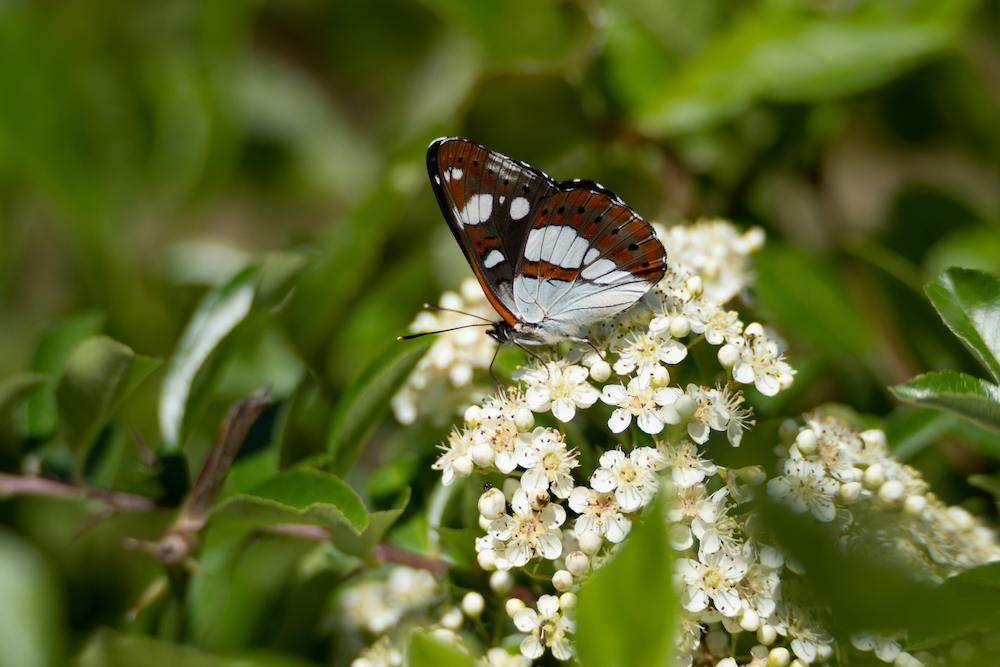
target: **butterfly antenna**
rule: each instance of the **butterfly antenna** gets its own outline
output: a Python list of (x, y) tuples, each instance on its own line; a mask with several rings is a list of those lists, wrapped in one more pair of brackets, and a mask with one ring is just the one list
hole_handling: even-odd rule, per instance
[(398, 341), (409, 340), (429, 335), (434, 335), (457, 330), (474, 327), (492, 326), (492, 322), (485, 324), (471, 324), (449, 328), (441, 330), (417, 333), (397, 337)]
[(475, 318), (492, 324), (492, 321), (481, 316), (463, 311), (442, 307), (428, 303), (424, 303), (423, 307), (425, 310), (449, 312), (463, 315)]

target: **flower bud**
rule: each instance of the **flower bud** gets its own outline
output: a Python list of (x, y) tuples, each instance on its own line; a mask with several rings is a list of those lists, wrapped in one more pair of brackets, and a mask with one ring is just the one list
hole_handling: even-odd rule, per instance
[(764, 329), (762, 325), (758, 322), (751, 322), (744, 330), (744, 335), (750, 337), (758, 337), (764, 335)]
[(884, 431), (877, 429), (871, 429), (861, 432), (860, 436), (865, 444), (871, 447), (881, 449), (885, 449), (887, 445)]
[(478, 508), (481, 515), (490, 520), (498, 518), (506, 510), (506, 498), (503, 492), (494, 487), (485, 491), (480, 497), (478, 501)]
[(489, 528), (493, 521), (482, 515), (480, 515), (478, 520), (479, 528), (485, 532), (489, 532)]
[(760, 626), (757, 632), (757, 638), (760, 643), (764, 645), (770, 645), (776, 640), (777, 634), (773, 626), (766, 624)]
[(811, 429), (807, 428), (801, 430), (797, 435), (795, 439), (796, 446), (801, 454), (807, 456), (816, 450), (817, 442), (817, 438), (815, 432)]
[(492, 573), (489, 579), (489, 587), (498, 595), (505, 595), (513, 589), (514, 581), (512, 576), (508, 571), (500, 570)]
[(461, 608), (464, 614), (471, 618), (476, 618), (481, 615), (485, 607), (485, 601), (482, 595), (477, 592), (473, 591), (466, 594), (461, 601)]
[(456, 630), (461, 627), (464, 621), (462, 613), (458, 608), (452, 607), (445, 612), (441, 618), (440, 623), (445, 627), (452, 630)]
[(760, 619), (758, 614), (752, 609), (746, 609), (740, 617), (740, 626), (745, 630), (749, 632), (755, 632), (760, 626)]
[(716, 629), (708, 632), (705, 638), (706, 647), (713, 656), (722, 656), (729, 652), (731, 643), (731, 638), (728, 633), (721, 629)]
[(477, 443), (471, 448), (470, 453), (472, 460), (478, 467), (485, 468), (491, 466), (493, 462), (495, 453), (493, 449), (489, 444), (483, 443)]
[(431, 631), (431, 635), (436, 641), (448, 644), (454, 642), (456, 638), (455, 634), (452, 630), (445, 628), (437, 628)]
[(462, 456), (454, 460), (452, 466), (454, 471), (457, 476), (465, 477), (471, 474), (473, 470), (473, 464), (472, 459), (468, 456)]
[(885, 482), (885, 476), (883, 468), (880, 464), (876, 463), (869, 466), (864, 473), (863, 480), (866, 487), (872, 490), (878, 489)]
[(766, 472), (762, 466), (758, 465), (752, 465), (736, 469), (735, 472), (738, 478), (748, 484), (755, 486), (759, 485), (765, 482), (767, 478)]
[(573, 575), (578, 577), (586, 574), (590, 567), (590, 559), (584, 552), (578, 550), (570, 553), (565, 557), (566, 569)]
[(820, 661), (826, 661), (832, 656), (833, 652), (832, 646), (828, 644), (819, 644), (817, 647), (817, 659)]
[(748, 252), (756, 252), (762, 248), (766, 239), (766, 233), (762, 227), (754, 226), (744, 232), (741, 239)]
[(902, 483), (898, 480), (889, 480), (880, 487), (878, 493), (880, 499), (885, 502), (893, 504), (899, 502), (905, 494), (905, 489)]
[(720, 365), (726, 368), (730, 368), (736, 363), (740, 356), (739, 349), (734, 345), (728, 343), (721, 346), (718, 351), (717, 356)]
[(790, 654), (787, 648), (783, 647), (776, 647), (769, 652), (767, 663), (768, 667), (786, 667), (790, 661)]
[(797, 422), (793, 419), (786, 419), (780, 424), (779, 431), (779, 437), (782, 443), (787, 444), (791, 443), (796, 438), (799, 431), (800, 430)]
[(528, 407), (520, 407), (515, 410), (514, 417), (515, 426), (522, 432), (530, 430), (534, 425), (535, 421), (533, 412)]
[(564, 569), (562, 570), (557, 570), (552, 577), (552, 582), (553, 586), (557, 591), (564, 592), (569, 591), (572, 587), (574, 583), (573, 576), (569, 571)]
[(728, 657), (723, 659), (716, 663), (716, 667), (739, 667), (738, 664), (733, 657)]
[(473, 404), (466, 409), (464, 415), (464, 421), (469, 428), (474, 428), (480, 424), (482, 409), (479, 405)]
[(904, 502), (904, 511), (912, 515), (920, 515), (926, 506), (926, 498), (922, 495), (913, 494), (913, 495), (908, 496)]
[(862, 486), (859, 482), (848, 482), (841, 485), (839, 491), (840, 498), (846, 503), (849, 504), (855, 502), (861, 494)]
[(670, 335), (675, 338), (682, 338), (688, 335), (692, 329), (689, 320), (683, 316), (677, 316), (672, 319), (670, 325)]
[(503, 493), (508, 502), (510, 501), (517, 490), (521, 488), (520, 481), (517, 479), (508, 477), (504, 480), (502, 488)]
[(580, 548), (583, 552), (591, 555), (595, 553), (602, 547), (603, 539), (601, 535), (595, 531), (587, 531), (578, 536)]
[(477, 561), (480, 567), (485, 571), (491, 571), (496, 569), (496, 553), (491, 549), (478, 552), (477, 557)]
[(666, 386), (670, 380), (669, 373), (665, 367), (658, 365), (654, 365), (650, 373), (650, 381), (652, 386), (657, 387)]
[(697, 406), (693, 398), (687, 394), (683, 394), (677, 398), (674, 404), (674, 407), (683, 420), (690, 417), (697, 408)]
[(704, 288), (703, 282), (700, 276), (695, 275), (688, 278), (685, 282), (685, 289), (693, 296), (698, 296), (703, 292)]
[(590, 368), (590, 375), (593, 380), (601, 384), (610, 378), (612, 371), (610, 364), (602, 359), (593, 364)]
[(794, 374), (783, 371), (778, 374), (778, 381), (780, 390), (784, 391), (789, 389), (794, 383)]
[(520, 598), (509, 598), (505, 604), (505, 611), (512, 619), (517, 612), (526, 607), (525, 603)]
[(577, 596), (571, 592), (566, 592), (561, 594), (559, 598), (560, 608), (563, 610), (568, 610), (574, 608), (577, 602)]
[(968, 530), (975, 526), (975, 520), (971, 514), (962, 507), (952, 506), (947, 511), (949, 516), (954, 522), (960, 530)]

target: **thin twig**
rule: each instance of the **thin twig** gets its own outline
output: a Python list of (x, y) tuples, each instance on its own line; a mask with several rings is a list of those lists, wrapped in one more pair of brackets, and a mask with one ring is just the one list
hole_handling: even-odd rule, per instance
[(20, 495), (65, 498), (80, 498), (100, 501), (113, 511), (148, 511), (156, 508), (156, 502), (151, 498), (145, 496), (83, 485), (72, 484), (36, 476), (19, 476), (0, 473), (0, 497), (6, 497)]

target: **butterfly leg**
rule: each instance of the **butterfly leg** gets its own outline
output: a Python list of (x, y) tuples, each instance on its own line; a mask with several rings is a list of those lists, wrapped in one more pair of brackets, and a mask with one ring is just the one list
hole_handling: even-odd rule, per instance
[(583, 337), (568, 337), (568, 340), (579, 343), (582, 343), (587, 345), (593, 349), (600, 359), (604, 360), (604, 353), (594, 345), (594, 344), (589, 338)]
[(548, 364), (541, 356), (534, 352), (524, 345), (513, 339), (510, 341), (527, 354), (539, 362), (546, 370), (548, 378), (551, 379), (551, 371)]
[(500, 380), (494, 371), (494, 367), (496, 359), (497, 359), (501, 344), (498, 344), (496, 348), (493, 356), (490, 363), (489, 368), (489, 373), (495, 385), (499, 387), (501, 384)]

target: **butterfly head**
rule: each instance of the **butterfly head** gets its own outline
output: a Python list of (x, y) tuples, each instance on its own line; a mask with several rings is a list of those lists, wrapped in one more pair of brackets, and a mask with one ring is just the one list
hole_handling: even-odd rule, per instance
[(487, 335), (501, 344), (513, 340), (516, 334), (515, 328), (504, 320), (500, 320), (493, 323), (491, 327), (487, 331)]

